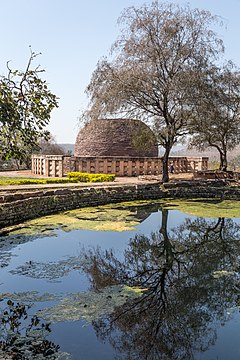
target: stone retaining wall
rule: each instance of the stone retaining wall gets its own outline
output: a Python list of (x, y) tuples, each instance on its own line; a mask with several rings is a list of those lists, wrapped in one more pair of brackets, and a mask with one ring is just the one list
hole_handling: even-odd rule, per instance
[(118, 186), (120, 185), (97, 187), (79, 188), (47, 189), (32, 191), (9, 193), (5, 192), (0, 195), (0, 228), (2, 228), (20, 223), (26, 220), (77, 208), (100, 205), (125, 201), (160, 199), (169, 197), (184, 198), (217, 198), (222, 199), (226, 198), (240, 200), (240, 189), (226, 187), (224, 182), (220, 181), (214, 182), (205, 182), (198, 183), (184, 182), (174, 184), (170, 183), (163, 185), (156, 183)]

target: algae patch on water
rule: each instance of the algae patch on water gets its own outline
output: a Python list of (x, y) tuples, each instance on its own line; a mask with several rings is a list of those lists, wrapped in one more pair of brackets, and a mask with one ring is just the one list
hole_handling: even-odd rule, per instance
[(231, 276), (235, 276), (237, 274), (233, 271), (221, 270), (217, 271), (214, 271), (213, 273), (213, 277), (216, 279), (227, 277)]
[(37, 291), (25, 291), (27, 292), (23, 292), (5, 293), (0, 293), (0, 301), (5, 300), (11, 299), (11, 300), (23, 302), (32, 302), (30, 303), (38, 302), (55, 301), (60, 299), (61, 297), (62, 296), (48, 293), (42, 293), (42, 294)]
[(112, 231), (118, 232), (125, 231), (134, 230), (138, 224), (144, 220), (153, 212), (162, 209), (177, 210), (186, 214), (200, 217), (217, 218), (221, 217), (230, 218), (235, 218), (240, 217), (240, 201), (232, 200), (200, 199), (160, 199), (162, 200), (143, 201), (129, 202), (84, 208), (73, 210), (28, 221), (21, 225), (21, 227), (9, 232), (14, 235), (53, 236), (56, 229), (60, 229), (66, 232), (74, 230)]
[(58, 279), (68, 275), (71, 271), (76, 269), (78, 270), (80, 269), (81, 257), (75, 256), (70, 256), (68, 258), (54, 262), (41, 262), (31, 261), (31, 264), (27, 263), (20, 265), (16, 268), (9, 271), (11, 274), (21, 276), (29, 277), (37, 279), (45, 279), (50, 282), (56, 282)]
[(28, 221), (23, 224), (21, 228), (11, 231), (11, 234), (34, 235), (52, 236), (55, 229), (61, 229), (65, 231), (80, 230), (111, 231), (121, 232), (122, 231), (134, 230), (137, 225), (148, 216), (150, 215), (151, 211), (144, 209), (149, 202), (145, 201), (139, 201), (141, 202), (115, 204), (93, 207), (84, 208), (73, 210)]
[(106, 288), (98, 292), (90, 292), (74, 294), (64, 299), (57, 305), (51, 308), (48, 308), (38, 312), (38, 316), (48, 321), (54, 322), (69, 321), (76, 321), (82, 319), (84, 319), (89, 322), (100, 319), (103, 316), (113, 313), (116, 308), (125, 304), (127, 301), (136, 299), (142, 296), (147, 289), (143, 289), (135, 287), (131, 287), (123, 285), (115, 285)]
[(214, 199), (197, 199), (185, 200), (181, 199), (177, 200), (173, 199), (175, 200), (168, 201), (164, 207), (170, 210), (177, 210), (189, 215), (208, 218), (240, 218), (240, 201), (232, 200), (224, 200), (222, 201)]

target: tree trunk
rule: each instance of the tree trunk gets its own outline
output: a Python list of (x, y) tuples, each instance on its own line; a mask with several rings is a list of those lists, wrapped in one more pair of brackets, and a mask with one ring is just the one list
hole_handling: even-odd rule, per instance
[(171, 148), (170, 146), (169, 146), (165, 148), (165, 152), (162, 158), (162, 181), (164, 182), (168, 182), (169, 180), (169, 173), (168, 164), (169, 156)]
[(220, 163), (219, 170), (223, 171), (227, 171), (227, 152), (225, 151), (221, 151), (220, 154)]
[(166, 209), (162, 209), (162, 221), (160, 231), (161, 235), (162, 234), (164, 242), (164, 246), (165, 262), (166, 269), (169, 271), (172, 267), (174, 258), (173, 250), (173, 246), (168, 236), (168, 210)]

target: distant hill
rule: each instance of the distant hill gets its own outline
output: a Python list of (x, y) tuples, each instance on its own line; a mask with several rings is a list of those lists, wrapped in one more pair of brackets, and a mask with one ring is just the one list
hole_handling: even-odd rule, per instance
[(64, 144), (60, 143), (58, 145), (64, 150), (65, 154), (70, 153), (73, 155), (74, 153), (74, 144), (62, 143)]
[[(187, 146), (181, 145), (178, 145), (174, 146), (170, 154), (170, 156), (197, 156), (204, 157), (204, 156), (208, 157), (210, 162), (213, 161), (219, 161), (219, 154), (217, 150), (209, 148), (209, 149), (203, 152), (198, 151), (200, 150), (192, 149), (188, 149)], [(239, 144), (236, 148), (228, 153), (228, 160), (230, 161), (238, 157), (240, 157), (240, 146)], [(57, 144), (60, 146), (64, 149), (64, 151), (67, 155), (70, 151), (73, 156), (74, 152), (74, 144), (64, 143), (62, 144)], [(161, 148), (159, 154), (161, 156), (163, 155), (163, 151)]]
[[(206, 150), (202, 152), (196, 149), (188, 149), (187, 146), (178, 146), (174, 148), (173, 148), (170, 154), (170, 156), (193, 156), (208, 157), (210, 162), (213, 161), (219, 161), (219, 152), (213, 148), (210, 148), (210, 147)], [(231, 160), (235, 159), (240, 156), (240, 145), (239, 145), (233, 150), (228, 152), (228, 161), (233, 161)]]

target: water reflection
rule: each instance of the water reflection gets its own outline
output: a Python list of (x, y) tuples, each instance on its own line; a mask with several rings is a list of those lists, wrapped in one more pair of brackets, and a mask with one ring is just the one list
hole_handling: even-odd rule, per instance
[[(129, 203), (110, 205), (100, 206), (92, 208), (79, 209), (28, 221), (18, 226), (14, 227), (2, 236), (0, 235), (0, 268), (7, 267), (12, 259), (14, 250), (19, 246), (24, 244), (41, 238), (58, 236), (58, 230), (68, 232), (81, 229), (86, 230), (122, 231), (133, 230), (135, 226), (147, 219), (152, 213), (158, 211), (159, 207), (158, 203), (154, 204), (150, 202), (146, 203), (145, 201), (134, 204)], [(21, 269), (19, 269), (19, 274), (22, 270), (23, 276), (38, 267), (41, 267), (42, 264), (34, 264), (29, 268), (28, 264), (23, 264)], [(53, 268), (41, 269), (45, 273), (44, 277), (54, 278), (56, 271), (56, 264), (53, 264)], [(67, 266), (64, 261), (57, 266), (64, 269)], [(71, 258), (69, 264), (75, 260)]]
[(59, 351), (60, 346), (47, 339), (48, 334), (51, 332), (50, 324), (43, 322), (34, 314), (29, 320), (29, 310), (31, 306), (21, 303), (15, 303), (10, 300), (8, 300), (4, 309), (0, 311), (0, 323), (1, 327), (0, 336), (0, 355), (1, 359), (14, 359), (18, 360), (31, 359), (47, 359), (52, 360), (64, 356), (66, 360), (71, 358), (67, 355)]
[[(237, 221), (222, 218), (210, 219), (186, 216), (182, 213), (165, 209), (163, 204), (130, 206), (116, 204), (112, 206), (95, 208), (93, 213), (88, 210), (77, 210), (55, 218), (49, 217), (41, 219), (33, 227), (27, 225), (29, 232), (16, 233), (2, 238), (0, 246), (0, 262), (4, 293), (0, 294), (1, 308), (9, 298), (14, 302), (33, 303), (34, 315), (38, 316), (43, 323), (53, 321), (51, 334), (45, 334), (52, 345), (59, 344), (63, 350), (71, 353), (74, 359), (120, 359), (124, 360), (187, 359), (197, 359), (197, 354), (211, 349), (216, 342), (219, 327), (236, 315), (228, 308), (237, 308), (239, 304), (240, 285), (239, 281), (240, 225)], [(87, 231), (76, 230), (79, 225), (86, 226)], [(89, 343), (94, 344), (94, 355), (90, 352)], [(149, 229), (152, 225), (155, 230), (149, 236)], [(85, 328), (81, 326), (90, 323), (94, 326)], [(208, 353), (204, 353), (201, 358), (208, 359)], [(132, 230), (132, 224), (137, 227), (139, 232)], [(109, 231), (117, 226), (118, 232)], [(96, 227), (106, 231), (95, 231)], [(57, 358), (59, 351), (52, 358)], [(171, 225), (175, 220), (175, 228)], [(0, 336), (3, 328), (1, 323)], [(93, 328), (98, 339), (94, 336)]]
[(238, 306), (239, 300), (239, 280), (240, 226), (230, 219), (221, 218), (212, 220), (207, 220), (203, 218), (187, 219), (179, 226), (174, 229), (168, 230), (168, 210), (163, 209), (161, 228), (149, 236), (138, 234), (131, 239), (125, 253), (124, 260), (120, 261), (111, 250), (104, 252), (98, 249), (85, 252), (83, 264), (84, 271), (89, 275), (92, 287), (96, 292), (109, 285), (120, 284), (143, 287), (148, 289), (141, 299), (129, 301), (123, 306), (119, 307), (109, 316), (94, 322), (94, 328), (99, 338), (110, 341), (113, 346), (120, 354), (118, 359), (193, 359), (195, 353), (205, 351), (216, 342), (216, 330), (220, 323), (223, 324), (230, 318), (225, 309)]

